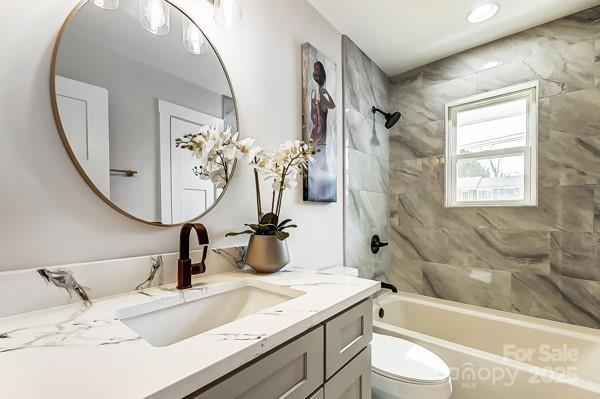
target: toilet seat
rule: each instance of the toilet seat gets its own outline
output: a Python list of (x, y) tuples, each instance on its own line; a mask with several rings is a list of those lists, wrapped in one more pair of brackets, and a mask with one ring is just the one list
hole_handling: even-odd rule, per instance
[(447, 383), (450, 379), (450, 372), (449, 368), (443, 360), (435, 354), (427, 349), (409, 341), (399, 338), (373, 333), (373, 337), (371, 345), (372, 349), (372, 371), (386, 378), (405, 383), (423, 385), (433, 385)]

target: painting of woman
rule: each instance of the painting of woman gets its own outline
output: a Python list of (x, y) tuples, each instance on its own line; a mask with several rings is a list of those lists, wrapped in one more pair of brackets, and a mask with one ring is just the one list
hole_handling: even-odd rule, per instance
[(308, 171), (304, 180), (304, 200), (318, 202), (337, 202), (337, 156), (336, 152), (337, 146), (337, 117), (335, 96), (336, 92), (336, 65), (330, 61), (312, 45), (305, 43), (302, 48), (303, 80), (303, 140), (312, 139), (315, 146), (320, 151), (315, 155), (316, 162), (309, 164)]
[(326, 144), (327, 122), (329, 110), (335, 109), (335, 103), (326, 88), (326, 72), (323, 65), (320, 61), (314, 62), (313, 71), (313, 79), (318, 85), (318, 89), (313, 89), (311, 93), (311, 119), (313, 123), (313, 128), (311, 133), (311, 137), (315, 145)]

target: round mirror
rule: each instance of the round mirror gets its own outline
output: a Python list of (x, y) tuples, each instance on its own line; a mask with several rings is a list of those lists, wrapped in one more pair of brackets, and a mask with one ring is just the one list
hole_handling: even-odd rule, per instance
[[(196, 219), (210, 210), (222, 196), (227, 184), (199, 174), (200, 160), (176, 144), (184, 135), (206, 131), (209, 127), (217, 131), (238, 131), (235, 99), (227, 73), (218, 54), (198, 26), (173, 4), (163, 0), (89, 0), (79, 4), (68, 17), (59, 34), (52, 61), (52, 101), (59, 132), (72, 161), (91, 188), (112, 207), (126, 215), (142, 222), (159, 225), (173, 225)], [(231, 165), (224, 174), (229, 178), (235, 167)]]

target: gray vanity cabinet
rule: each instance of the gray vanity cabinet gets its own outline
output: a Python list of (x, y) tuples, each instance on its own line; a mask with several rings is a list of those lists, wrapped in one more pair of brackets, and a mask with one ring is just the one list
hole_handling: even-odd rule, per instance
[(365, 301), (329, 321), (325, 325), (326, 343), (325, 347), (326, 353), (326, 378), (330, 378), (335, 373), (369, 344), (372, 339), (372, 301)]
[(284, 344), (270, 353), (242, 368), (209, 387), (190, 395), (186, 399), (371, 399), (370, 367), (371, 355), (369, 344), (372, 336), (372, 300), (365, 300), (325, 322), (311, 331)]
[(371, 399), (371, 354), (370, 347), (367, 347), (357, 356), (327, 382), (324, 387), (324, 399)]
[(201, 399), (218, 399), (233, 398), (256, 399), (278, 398), (295, 399), (305, 399), (322, 384), (323, 372), (323, 327), (320, 327), (299, 338), (232, 376), (204, 393), (195, 397)]

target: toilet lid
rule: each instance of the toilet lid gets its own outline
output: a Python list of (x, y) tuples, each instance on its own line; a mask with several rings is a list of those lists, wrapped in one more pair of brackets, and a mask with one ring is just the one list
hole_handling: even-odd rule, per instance
[(438, 384), (444, 382), (450, 378), (450, 370), (444, 361), (432, 352), (416, 344), (406, 340), (394, 337), (374, 333), (372, 343), (372, 367), (373, 371), (388, 378), (401, 381), (419, 384)]

